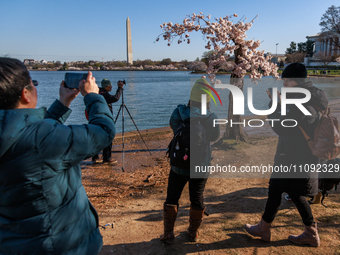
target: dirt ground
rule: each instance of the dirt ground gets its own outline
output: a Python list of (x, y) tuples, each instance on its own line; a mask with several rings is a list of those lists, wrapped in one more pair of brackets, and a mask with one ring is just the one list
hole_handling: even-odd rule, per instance
[[(205, 216), (204, 220), (200, 229), (199, 241), (195, 243), (188, 241), (185, 233), (188, 226), (189, 210), (189, 196), (187, 185), (180, 200), (179, 211), (175, 226), (175, 240), (171, 243), (161, 243), (159, 237), (163, 232), (162, 209), (166, 197), (167, 179), (169, 171), (169, 163), (165, 155), (165, 150), (172, 136), (171, 131), (163, 130), (162, 132), (144, 133), (143, 137), (150, 151), (151, 155), (139, 135), (124, 139), (124, 168), (122, 169), (123, 156), (121, 152), (121, 139), (116, 139), (113, 149), (115, 157), (118, 161), (118, 165), (114, 166), (100, 163), (93, 164), (88, 160), (82, 164), (83, 178), (83, 183), (90, 199), (99, 213), (100, 231), (103, 236), (104, 244), (100, 254), (218, 254), (340, 254), (340, 200), (339, 191), (333, 191), (325, 200), (327, 208), (319, 204), (311, 205), (313, 213), (318, 225), (321, 242), (321, 247), (317, 248), (293, 245), (286, 238), (291, 234), (300, 234), (303, 230), (303, 223), (293, 203), (282, 199), (281, 206), (272, 226), (272, 241), (267, 243), (247, 235), (243, 228), (246, 223), (255, 224), (259, 221), (263, 212), (267, 196), (268, 178), (229, 178), (225, 175), (221, 178), (210, 178), (207, 183), (205, 191), (205, 203), (209, 216)], [(215, 149), (213, 153), (214, 159), (213, 164), (222, 158), (224, 164), (247, 165), (273, 164), (273, 160), (277, 141), (277, 137), (268, 128), (254, 134), (249, 130), (245, 130), (249, 136), (249, 143), (225, 150)]]

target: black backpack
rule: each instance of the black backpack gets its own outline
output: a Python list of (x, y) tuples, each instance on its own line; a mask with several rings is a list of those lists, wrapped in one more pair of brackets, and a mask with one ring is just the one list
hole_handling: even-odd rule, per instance
[[(323, 206), (327, 207), (323, 202), (326, 196), (328, 196), (329, 192), (332, 190), (336, 190), (338, 185), (340, 184), (340, 175), (336, 174), (335, 176), (327, 176), (330, 177), (334, 177), (332, 178), (325, 178), (319, 177), (318, 183), (319, 193), (317, 196), (312, 197), (312, 198), (309, 202), (312, 204), (316, 203), (320, 203), (320, 201)], [(336, 157), (336, 159), (324, 161), (323, 163), (327, 165), (326, 166), (330, 167), (330, 165), (340, 164), (340, 159)], [(338, 173), (337, 169), (339, 169), (339, 165), (337, 168), (332, 168), (335, 173)]]
[(332, 178), (334, 179), (319, 179), (319, 194), (313, 197), (309, 201), (310, 204), (315, 204), (320, 203), (325, 207), (327, 207), (323, 202), (326, 196), (328, 196), (329, 192), (332, 190), (336, 190), (340, 182), (340, 178), (338, 179)]
[(174, 136), (169, 144), (167, 153), (170, 160), (170, 165), (190, 171), (190, 162), (194, 165), (201, 165), (204, 161), (208, 154), (209, 148), (209, 140), (208, 142), (206, 131), (201, 121), (193, 120), (187, 121), (181, 123), (179, 127), (175, 132)]

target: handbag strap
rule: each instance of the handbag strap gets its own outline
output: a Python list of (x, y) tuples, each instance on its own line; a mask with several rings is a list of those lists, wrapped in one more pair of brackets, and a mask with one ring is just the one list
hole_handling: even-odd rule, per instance
[(303, 129), (300, 125), (298, 126), (299, 128), (302, 132), (307, 142), (308, 143), (312, 141), (312, 140)]

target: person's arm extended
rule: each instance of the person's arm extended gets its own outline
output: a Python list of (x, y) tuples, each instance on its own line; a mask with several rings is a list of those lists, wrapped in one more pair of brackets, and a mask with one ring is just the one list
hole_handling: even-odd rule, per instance
[(60, 85), (59, 91), (60, 99), (55, 101), (50, 107), (46, 113), (45, 118), (50, 118), (56, 120), (61, 124), (63, 124), (67, 119), (71, 113), (71, 111), (69, 107), (71, 103), (76, 97), (79, 93), (79, 90), (73, 89), (74, 90), (65, 87), (64, 81), (62, 81)]
[(117, 83), (118, 87), (115, 95), (110, 95), (109, 93), (105, 93), (104, 96), (107, 103), (110, 104), (118, 101), (119, 100), (121, 95), (123, 91), (123, 85), (124, 85), (122, 81), (120, 81)]
[(318, 117), (317, 113), (313, 107), (307, 105), (307, 110), (313, 115), (304, 115), (299, 108), (294, 105), (287, 105), (286, 115), (282, 115), (281, 109), (281, 105), (279, 103), (274, 113), (268, 115), (269, 122), (274, 132), (279, 135), (299, 135), (301, 132), (298, 126), (302, 126), (304, 128), (309, 126), (307, 125), (312, 125), (316, 120), (317, 122)]
[(70, 165), (74, 165), (78, 164), (87, 157), (94, 155), (110, 144), (114, 137), (115, 133), (115, 127), (111, 113), (104, 98), (97, 94), (99, 90), (89, 71), (88, 79), (86, 83), (79, 86), (79, 90), (84, 96), (84, 100), (89, 116), (89, 125), (72, 125), (68, 126), (62, 125), (56, 125), (54, 121), (50, 121), (42, 122), (38, 137), (38, 149), (42, 159), (48, 161), (58, 159), (62, 163), (59, 170), (64, 170), (68, 169)]

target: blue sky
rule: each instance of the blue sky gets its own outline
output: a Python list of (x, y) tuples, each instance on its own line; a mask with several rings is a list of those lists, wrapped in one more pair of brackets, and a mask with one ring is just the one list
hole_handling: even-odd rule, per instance
[(159, 25), (165, 22), (181, 23), (187, 14), (202, 12), (206, 15), (210, 14), (214, 18), (222, 17), (236, 13), (240, 17), (245, 16), (250, 20), (257, 15), (260, 15), (248, 32), (248, 38), (263, 41), (260, 49), (275, 54), (277, 42), (277, 53), (284, 53), (291, 41), (300, 42), (305, 42), (308, 35), (314, 35), (320, 31), (319, 21), (322, 15), (331, 5), (339, 6), (339, 0), (281, 1), (218, 0), (212, 1), (192, 0), (178, 1), (146, 0), (142, 1), (138, 0), (98, 0), (94, 1), (82, 0), (0, 0), (0, 56), (6, 55), (23, 60), (27, 58), (51, 60), (57, 61), (96, 60), (102, 61), (126, 60), (126, 30), (125, 26), (127, 17), (131, 20), (133, 59), (145, 59), (160, 60), (167, 58), (177, 61), (186, 59), (190, 61), (202, 56), (205, 44), (200, 34), (191, 35), (191, 45), (174, 43), (170, 48), (164, 40), (154, 43), (158, 35), (162, 32)]

